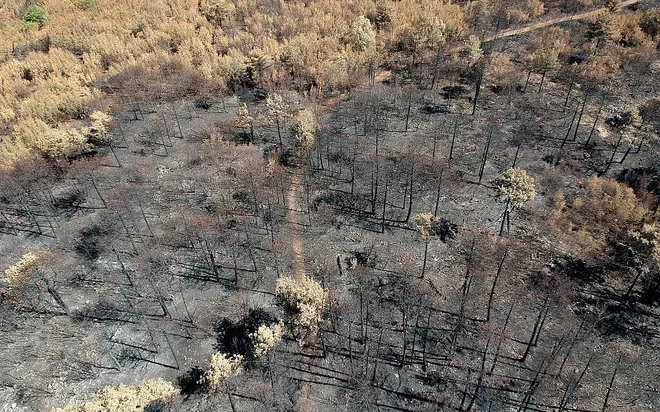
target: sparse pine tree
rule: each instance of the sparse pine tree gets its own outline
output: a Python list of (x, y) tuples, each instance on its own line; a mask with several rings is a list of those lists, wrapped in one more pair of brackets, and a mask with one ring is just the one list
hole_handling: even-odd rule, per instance
[(470, 35), (461, 51), (461, 55), (466, 61), (470, 67), (475, 65), (479, 61), (483, 55), (483, 51), (481, 46), (481, 42), (478, 37), (474, 35)]
[(392, 22), (392, 18), (393, 12), (392, 8), (388, 1), (380, 0), (376, 4), (376, 9), (375, 24), (378, 30), (384, 29), (384, 27)]
[(417, 21), (416, 30), (414, 34), (418, 45), (430, 50), (434, 50), (445, 42), (445, 36), (446, 26), (444, 22), (437, 17), (422, 17)]
[(520, 207), (525, 203), (534, 199), (536, 195), (535, 182), (533, 177), (527, 174), (525, 170), (517, 168), (511, 168), (505, 172), (501, 180), (498, 188), (501, 195), (505, 196), (506, 200), (506, 204), (501, 223), (499, 235), (503, 235), (505, 224), (509, 225), (511, 210)]
[(597, 40), (597, 48), (603, 45), (607, 42), (616, 40), (620, 35), (620, 31), (615, 17), (611, 13), (601, 12), (590, 25), (587, 34), (588, 37)]
[(270, 93), (266, 100), (267, 115), (269, 122), (276, 124), (280, 145), (282, 145), (282, 140), (281, 131), (284, 126), (285, 128), (286, 121), (291, 115), (291, 106), (289, 102), (285, 100), (281, 94), (277, 93)]
[(292, 132), (299, 146), (306, 148), (310, 148), (314, 145), (316, 132), (318, 128), (317, 120), (314, 112), (308, 109), (302, 109), (294, 116), (292, 128)]
[(254, 138), (254, 119), (250, 113), (247, 104), (243, 103), (237, 111), (237, 127), (248, 129), (251, 139)]

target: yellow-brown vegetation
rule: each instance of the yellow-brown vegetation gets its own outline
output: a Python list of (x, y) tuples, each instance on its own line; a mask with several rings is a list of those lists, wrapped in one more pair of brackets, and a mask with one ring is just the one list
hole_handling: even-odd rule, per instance
[(295, 324), (308, 332), (313, 334), (317, 329), (326, 305), (327, 297), (327, 293), (317, 281), (305, 276), (301, 279), (297, 280), (291, 277), (282, 277), (277, 280), (276, 287), (276, 294), (280, 302), (288, 312), (295, 314)]
[[(150, 90), (144, 83), (150, 81), (160, 83), (156, 89), (163, 93), (186, 92), (186, 83), (179, 78), (167, 79), (177, 73), (195, 82), (220, 89), (248, 84), (267, 87), (290, 80), (298, 87), (313, 85), (321, 92), (347, 88), (374, 66), (377, 56), (396, 44), (416, 27), (421, 18), (442, 23), (444, 37), (460, 36), (465, 22), (460, 6), (429, 0), (380, 1), (379, 8), (370, 0), (295, 2), (267, 2), (255, 0), (180, 0), (140, 2), (125, 0), (98, 3), (95, 7), (80, 7), (77, 2), (66, 0), (45, 0), (39, 3), (48, 16), (41, 26), (27, 30), (22, 19), (27, 9), (24, 2), (9, 0), (0, 10), (0, 21), (3, 34), (0, 47), (0, 167), (5, 169), (37, 150), (48, 156), (68, 156), (87, 149), (86, 120), (96, 107), (104, 93), (124, 92), (136, 99)], [(378, 10), (387, 10), (388, 28), (378, 31)]]
[(219, 391), (223, 382), (230, 377), (241, 372), (240, 370), (243, 357), (239, 355), (230, 356), (224, 353), (217, 352), (213, 355), (210, 362), (210, 367), (206, 373), (205, 378), (211, 390), (215, 392)]
[(12, 287), (18, 287), (27, 282), (32, 271), (38, 266), (40, 257), (39, 254), (29, 252), (23, 255), (16, 263), (5, 270), (5, 282), (9, 284)]
[(631, 231), (643, 232), (643, 228), (655, 221), (656, 216), (635, 194), (633, 189), (612, 179), (605, 179), (596, 177), (585, 182), (582, 188), (578, 193), (568, 196), (563, 193), (559, 193), (554, 196), (552, 207), (549, 217), (551, 223), (567, 234), (569, 239), (573, 240), (581, 246), (577, 249), (586, 254), (606, 250), (608, 243), (623, 235), (627, 234)]
[(55, 408), (52, 412), (123, 412), (131, 410), (142, 410), (153, 401), (160, 400), (166, 402), (172, 399), (178, 392), (170, 383), (159, 379), (152, 379), (137, 386), (121, 385), (116, 388), (110, 387), (106, 387), (93, 395), (93, 400), (83, 403), (72, 403), (63, 408)]
[(534, 199), (536, 195), (535, 182), (534, 178), (528, 174), (525, 170), (517, 168), (512, 168), (507, 170), (504, 174), (499, 187), (500, 192), (509, 199), (514, 207), (518, 207), (525, 203)]

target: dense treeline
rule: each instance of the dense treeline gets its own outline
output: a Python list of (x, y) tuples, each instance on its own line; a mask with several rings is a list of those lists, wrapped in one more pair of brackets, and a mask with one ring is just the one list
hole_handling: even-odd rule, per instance
[[(5, 168), (35, 149), (53, 157), (73, 155), (85, 150), (85, 135), (79, 131), (86, 126), (88, 116), (93, 110), (111, 111), (105, 95), (117, 93), (134, 100), (155, 96), (173, 98), (192, 93), (236, 90), (246, 86), (263, 88), (292, 87), (317, 93), (345, 90), (390, 63), (393, 55), (401, 55), (414, 66), (416, 62), (440, 59), (440, 46), (462, 41), (472, 34), (476, 35), (528, 21), (552, 9), (537, 0), (512, 2), (478, 1), (465, 4), (433, 1), (303, 1), (283, 2), (211, 0), (207, 1), (102, 2), (49, 0), (28, 7), (22, 2), (9, 2), (0, 11), (3, 38), (0, 44), (0, 125), (4, 137), (0, 146), (0, 165)], [(620, 59), (633, 60), (647, 54), (658, 32), (658, 14), (638, 12), (621, 17), (606, 16), (594, 22), (593, 37), (636, 49), (631, 57), (620, 49), (602, 55), (582, 67), (585, 75), (600, 81), (623, 64)], [(545, 72), (556, 65), (556, 55), (563, 50), (544, 41), (537, 48), (529, 67)], [(595, 5), (587, 0), (583, 7)]]

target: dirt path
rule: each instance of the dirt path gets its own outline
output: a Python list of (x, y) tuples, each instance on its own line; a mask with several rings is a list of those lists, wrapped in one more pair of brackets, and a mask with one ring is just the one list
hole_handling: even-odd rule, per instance
[[(301, 232), (301, 228), (305, 223), (305, 210), (300, 208), (301, 198), (304, 193), (304, 183), (300, 172), (294, 171), (291, 176), (286, 197), (287, 207), (287, 220), (290, 225), (292, 258), (293, 260), (293, 272), (295, 279), (299, 280), (306, 275), (305, 257), (304, 248), (304, 240)], [(326, 100), (318, 107), (322, 111), (327, 111), (351, 96), (347, 93), (343, 93)], [(391, 71), (382, 71), (374, 79), (375, 84), (382, 83), (391, 77)], [(370, 87), (367, 83), (356, 89), (360, 91), (366, 90)]]
[[(502, 31), (496, 35), (491, 35), (484, 38), (483, 42), (489, 42), (498, 39), (523, 34), (563, 22), (583, 19), (595, 16), (602, 12), (608, 10), (605, 8), (601, 8), (595, 10), (576, 14), (552, 19), (536, 23), (526, 27)], [(620, 9), (640, 2), (640, 0), (627, 0), (622, 2)]]
[[(300, 280), (307, 275), (305, 262), (304, 239), (301, 229), (307, 222), (306, 210), (301, 208), (302, 198), (304, 194), (305, 186), (303, 176), (299, 170), (293, 170), (286, 196), (287, 207), (286, 212), (287, 220), (290, 226), (291, 246), (293, 273), (295, 280)], [(303, 373), (303, 382), (300, 389), (301, 394), (294, 408), (296, 411), (305, 412), (309, 412), (318, 411), (316, 388), (306, 381), (313, 379), (307, 373)], [(343, 93), (326, 100), (319, 106), (319, 110), (323, 112), (327, 111), (351, 96), (347, 93)], [(392, 72), (384, 71), (378, 74), (375, 78), (375, 84), (381, 83), (390, 78)], [(367, 90), (370, 86), (367, 83), (356, 90)]]
[(293, 262), (293, 270), (295, 279), (300, 280), (306, 275), (304, 252), (304, 243), (302, 234), (299, 228), (303, 225), (304, 213), (305, 211), (300, 208), (300, 199), (302, 195), (301, 191), (304, 187), (300, 173), (293, 171), (287, 194), (287, 219), (291, 226), (291, 242)]
[[(307, 275), (305, 262), (304, 245), (304, 239), (300, 228), (305, 224), (306, 215), (306, 211), (300, 207), (302, 197), (304, 193), (304, 182), (301, 174), (298, 170), (294, 170), (291, 175), (289, 186), (286, 197), (287, 209), (286, 215), (290, 226), (291, 246), (293, 265), (293, 274), (295, 279), (299, 281)], [(299, 396), (293, 409), (302, 412), (311, 412), (318, 411), (315, 389), (308, 381), (313, 378), (307, 373), (303, 372)]]

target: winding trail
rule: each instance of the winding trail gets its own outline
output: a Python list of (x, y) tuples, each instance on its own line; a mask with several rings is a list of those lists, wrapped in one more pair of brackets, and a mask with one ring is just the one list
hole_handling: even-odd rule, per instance
[[(556, 18), (536, 23), (525, 27), (514, 29), (506, 30), (496, 34), (486, 36), (482, 42), (489, 42), (498, 39), (523, 34), (543, 28), (564, 22), (583, 19), (596, 16), (600, 13), (609, 9), (605, 8), (599, 8), (599, 9)], [(642, 0), (626, 0), (621, 3), (619, 10), (623, 8), (640, 2)]]

